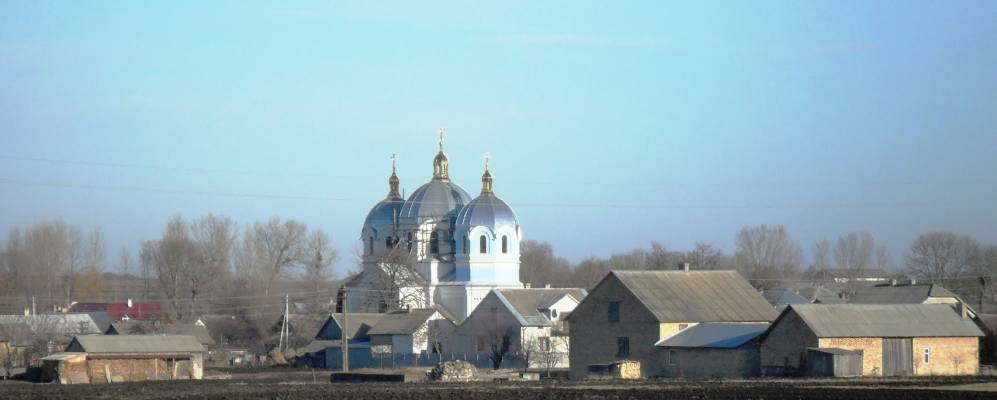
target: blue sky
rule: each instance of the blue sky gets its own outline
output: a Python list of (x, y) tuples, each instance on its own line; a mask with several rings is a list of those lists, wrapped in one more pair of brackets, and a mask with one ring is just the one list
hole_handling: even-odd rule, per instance
[(398, 153), (401, 183), (408, 193), (430, 179), (436, 127), (446, 126), (452, 177), (471, 194), (479, 192), (482, 153), (492, 152), (496, 192), (517, 210), (527, 238), (552, 242), (559, 254), (574, 260), (642, 247), (653, 239), (679, 250), (705, 240), (731, 251), (736, 230), (746, 224), (784, 224), (801, 247), (852, 230), (868, 230), (898, 258), (917, 234), (936, 229), (954, 230), (997, 244), (997, 40), (997, 2), (932, 2), (829, 1), (825, 2), (496, 2), (489, 4), (403, 2), (362, 5), (328, 2), (5, 2), (0, 6), (0, 230), (54, 216), (79, 225), (102, 225), (113, 253), (158, 235), (170, 215), (226, 214), (243, 224), (278, 214), (330, 232), (344, 256), (339, 270), (354, 268), (353, 250), (367, 209), (386, 195), (391, 153)]

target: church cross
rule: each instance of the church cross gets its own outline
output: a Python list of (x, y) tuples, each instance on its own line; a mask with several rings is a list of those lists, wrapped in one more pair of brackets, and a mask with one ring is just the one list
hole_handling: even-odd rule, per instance
[(396, 154), (393, 153), (390, 157), (390, 159), (392, 163), (392, 169), (393, 173), (395, 172), (396, 168), (396, 161), (397, 159)]
[(439, 140), (438, 142), (440, 151), (442, 152), (443, 148), (444, 140), (444, 135), (446, 131), (446, 128), (439, 128), (438, 131), (439, 136)]
[(489, 167), (489, 164), (490, 160), (492, 157), (489, 151), (484, 154), (485, 168), (486, 172), (487, 171)]

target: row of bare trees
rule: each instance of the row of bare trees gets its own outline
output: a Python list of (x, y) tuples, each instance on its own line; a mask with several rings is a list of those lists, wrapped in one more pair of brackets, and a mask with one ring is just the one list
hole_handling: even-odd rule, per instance
[(34, 299), (39, 312), (67, 307), (73, 300), (99, 298), (103, 291), (103, 281), (100, 273), (103, 267), (105, 247), (103, 231), (98, 227), (85, 230), (78, 226), (70, 225), (61, 220), (39, 221), (24, 229), (13, 227), (8, 233), (6, 241), (0, 251), (0, 298), (20, 297), (24, 304), (31, 304)]
[(141, 246), (141, 264), (151, 266), (158, 278), (161, 292), (178, 319), (190, 319), (198, 314), (198, 301), (209, 289), (225, 287), (246, 297), (255, 295), (262, 299), (271, 297), (276, 280), (294, 275), (308, 282), (317, 293), (331, 277), (330, 266), (337, 260), (338, 254), (328, 235), (319, 229), (309, 230), (303, 223), (293, 220), (285, 220), (275, 217), (265, 222), (256, 222), (247, 226), (240, 237), (237, 225), (228, 217), (209, 214), (188, 222), (181, 216), (171, 217), (160, 239), (144, 241)]

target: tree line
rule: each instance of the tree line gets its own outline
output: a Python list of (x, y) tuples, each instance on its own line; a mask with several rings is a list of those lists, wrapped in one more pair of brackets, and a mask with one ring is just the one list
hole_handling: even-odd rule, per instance
[(783, 225), (744, 226), (734, 237), (734, 253), (728, 254), (712, 243), (698, 242), (690, 250), (671, 250), (661, 243), (652, 241), (648, 248), (638, 248), (625, 253), (615, 253), (605, 258), (589, 257), (575, 264), (557, 255), (549, 242), (525, 241), (521, 244), (521, 280), (534, 286), (575, 287), (591, 288), (610, 270), (674, 270), (688, 262), (692, 270), (737, 270), (754, 286), (760, 289), (791, 285), (802, 281), (815, 282), (827, 279), (827, 272), (831, 271), (853, 283), (863, 274), (884, 271), (899, 278), (905, 277), (926, 282), (939, 283), (976, 302), (993, 300), (994, 292), (988, 281), (997, 273), (997, 245), (982, 244), (972, 237), (946, 231), (929, 232), (918, 236), (902, 254), (898, 263), (886, 246), (878, 245), (872, 235), (865, 231), (846, 232), (835, 238), (818, 240), (811, 248), (810, 263), (806, 265), (803, 248), (793, 240)]

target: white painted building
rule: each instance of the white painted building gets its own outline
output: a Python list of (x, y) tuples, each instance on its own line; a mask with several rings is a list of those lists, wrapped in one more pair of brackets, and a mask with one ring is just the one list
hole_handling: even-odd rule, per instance
[(393, 164), (388, 196), (373, 207), (366, 218), (361, 234), (363, 245), (363, 271), (346, 284), (348, 309), (353, 312), (381, 312), (398, 308), (422, 308), (441, 307), (458, 322), (464, 319), (491, 290), (497, 288), (520, 288), (519, 273), (520, 243), (523, 232), (512, 208), (494, 193), (487, 156), (480, 195), (472, 199), (459, 185), (449, 179), (449, 161), (443, 152), (442, 132), (438, 152), (434, 159), (432, 179), (415, 190), (406, 200), (400, 194), (399, 181)]

